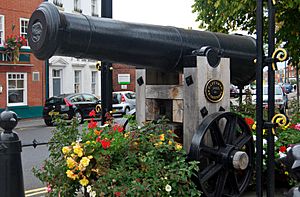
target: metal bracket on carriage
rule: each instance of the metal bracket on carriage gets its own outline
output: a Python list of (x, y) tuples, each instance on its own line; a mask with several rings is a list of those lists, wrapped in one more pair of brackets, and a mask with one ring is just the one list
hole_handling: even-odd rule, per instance
[(204, 46), (199, 49), (192, 51), (193, 56), (194, 55), (201, 56), (206, 56), (208, 62), (211, 67), (215, 68), (219, 65), (221, 57), (222, 52), (223, 51), (216, 48), (209, 46)]

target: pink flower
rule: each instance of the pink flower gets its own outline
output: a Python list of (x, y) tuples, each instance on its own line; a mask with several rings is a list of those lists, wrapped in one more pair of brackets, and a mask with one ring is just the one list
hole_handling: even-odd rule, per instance
[(300, 130), (300, 123), (297, 123), (294, 127), (294, 129), (299, 130)]
[(47, 188), (46, 189), (49, 194), (52, 190), (51, 187), (51, 185), (49, 184), (47, 184)]

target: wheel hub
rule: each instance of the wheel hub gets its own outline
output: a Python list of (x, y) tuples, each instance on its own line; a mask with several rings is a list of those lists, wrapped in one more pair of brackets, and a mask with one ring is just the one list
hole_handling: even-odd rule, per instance
[(233, 154), (232, 159), (232, 164), (235, 169), (240, 170), (244, 170), (248, 167), (249, 163), (249, 158), (246, 152), (241, 151), (237, 151)]

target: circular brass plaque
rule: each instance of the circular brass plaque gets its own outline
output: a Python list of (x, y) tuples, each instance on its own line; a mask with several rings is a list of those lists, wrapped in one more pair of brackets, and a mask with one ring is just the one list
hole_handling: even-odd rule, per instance
[(217, 80), (210, 80), (206, 83), (205, 87), (204, 92), (205, 90), (205, 95), (206, 99), (207, 99), (211, 102), (215, 103), (221, 101), (224, 95), (224, 87), (221, 81)]

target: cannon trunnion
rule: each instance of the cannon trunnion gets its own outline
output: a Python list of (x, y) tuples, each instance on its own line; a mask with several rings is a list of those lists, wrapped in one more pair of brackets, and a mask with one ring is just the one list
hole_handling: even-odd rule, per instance
[(34, 54), (40, 59), (46, 59), (54, 55), (70, 56), (123, 63), (130, 65), (135, 65), (144, 68), (150, 68), (170, 72), (183, 72), (183, 56), (190, 55), (193, 51), (209, 45), (217, 50), (220, 57), (226, 57), (230, 58), (231, 82), (236, 85), (246, 85), (254, 79), (255, 75), (255, 67), (254, 60), (256, 56), (256, 51), (255, 40), (250, 37), (238, 35), (228, 35), (220, 33), (214, 33), (206, 31), (197, 31), (165, 26), (148, 25), (123, 22), (105, 18), (93, 17), (82, 15), (65, 13), (59, 12), (55, 6), (49, 3), (43, 3), (32, 15), (29, 24), (29, 43)]

